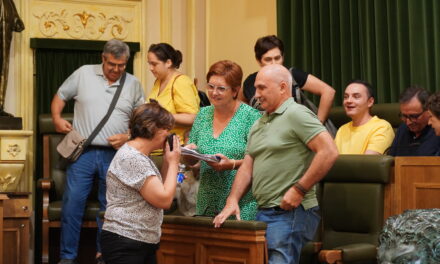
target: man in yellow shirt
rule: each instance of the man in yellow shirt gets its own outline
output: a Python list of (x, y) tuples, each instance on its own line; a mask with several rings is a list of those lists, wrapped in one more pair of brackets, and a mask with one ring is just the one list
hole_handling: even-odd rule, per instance
[(387, 121), (371, 115), (370, 110), (374, 103), (374, 96), (372, 86), (368, 83), (360, 80), (356, 80), (349, 83), (344, 93), (344, 98), (343, 103), (346, 114), (352, 119), (352, 121), (340, 127), (336, 135), (335, 142), (340, 154), (383, 154), (386, 149), (390, 146), (394, 138), (394, 132), (392, 127)]

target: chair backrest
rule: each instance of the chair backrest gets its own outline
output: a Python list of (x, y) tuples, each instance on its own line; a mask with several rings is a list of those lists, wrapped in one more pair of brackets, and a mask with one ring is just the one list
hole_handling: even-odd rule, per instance
[(384, 202), (384, 189), (385, 185), (389, 180), (394, 158), (390, 156), (372, 155), (340, 155), (335, 164), (326, 177), (322, 181), (323, 190), (321, 204), (323, 223), (323, 249), (332, 249), (339, 246), (355, 243), (363, 243), (378, 244), (378, 236), (381, 230), (383, 224)]
[[(400, 105), (397, 103), (384, 103), (382, 104), (377, 104), (373, 105), (372, 110), (372, 114), (378, 116), (379, 118), (387, 120), (395, 130), (402, 122), (398, 116), (400, 109)], [(333, 107), (329, 115), (329, 118), (335, 125), (338, 128), (344, 124), (352, 120), (345, 114), (345, 109), (341, 106)]]
[[(43, 168), (44, 172), (43, 177), (52, 179), (54, 185), (52, 189), (55, 191), (51, 195), (51, 200), (61, 200), (63, 195), (66, 176), (65, 168), (60, 167), (60, 162), (61, 158), (57, 151), (56, 152), (56, 147), (65, 135), (56, 132), (52, 122), (51, 114), (41, 114), (39, 117), (39, 129), (40, 133), (43, 137)], [(68, 114), (64, 115), (62, 116), (71, 123), (74, 115)]]

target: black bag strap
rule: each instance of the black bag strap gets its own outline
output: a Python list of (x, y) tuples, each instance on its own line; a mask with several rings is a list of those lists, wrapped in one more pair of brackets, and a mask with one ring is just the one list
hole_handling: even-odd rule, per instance
[(295, 101), (300, 104), (304, 104), (301, 97), (301, 89), (298, 84), (293, 75), (293, 67), (289, 68), (289, 70), (292, 77), (292, 96), (293, 96)]
[(100, 122), (87, 139), (83, 145), (83, 149), (86, 149), (97, 135), (108, 120), (115, 107), (125, 82), (126, 77), (126, 73), (124, 72), (121, 78), (120, 83), (114, 95), (111, 103), (106, 114), (102, 119)]
[[(310, 100), (307, 97), (301, 89), (296, 81), (293, 76), (293, 68), (290, 68), (289, 70), (292, 76), (292, 94), (295, 98), (294, 99), (296, 102), (305, 106), (311, 110), (316, 114), (318, 113), (318, 107)], [(327, 119), (323, 124), (334, 139), (337, 131), (336, 127), (330, 119)]]

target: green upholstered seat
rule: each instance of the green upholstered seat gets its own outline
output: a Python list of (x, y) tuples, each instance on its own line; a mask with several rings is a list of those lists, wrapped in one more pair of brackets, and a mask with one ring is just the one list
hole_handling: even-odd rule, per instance
[(322, 248), (326, 250), (333, 249), (342, 249), (343, 263), (349, 263), (353, 261), (364, 261), (363, 263), (370, 263), (365, 261), (370, 261), (376, 264), (376, 248), (378, 244), (378, 237), (383, 225), (384, 211), (384, 189), (389, 180), (394, 158), (390, 156), (376, 155), (340, 155), (335, 164), (326, 177), (322, 181), (323, 190), (321, 206), (323, 221)]

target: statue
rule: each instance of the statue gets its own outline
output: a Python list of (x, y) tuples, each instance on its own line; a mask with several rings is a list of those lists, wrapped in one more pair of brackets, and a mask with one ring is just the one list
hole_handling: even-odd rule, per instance
[(4, 104), (5, 100), (8, 77), (10, 48), (12, 39), (12, 31), (20, 32), (24, 30), (24, 26), (23, 22), (20, 18), (17, 11), (15, 6), (13, 0), (0, 0), (0, 24), (1, 46), (0, 61), (1, 65), (0, 88), (0, 116), (12, 116), (12, 115), (4, 111)]
[(379, 237), (378, 263), (383, 264), (398, 264), (402, 263), (419, 264), (429, 264), (440, 263), (440, 209), (420, 209), (416, 210), (406, 210), (403, 214), (389, 217)]

